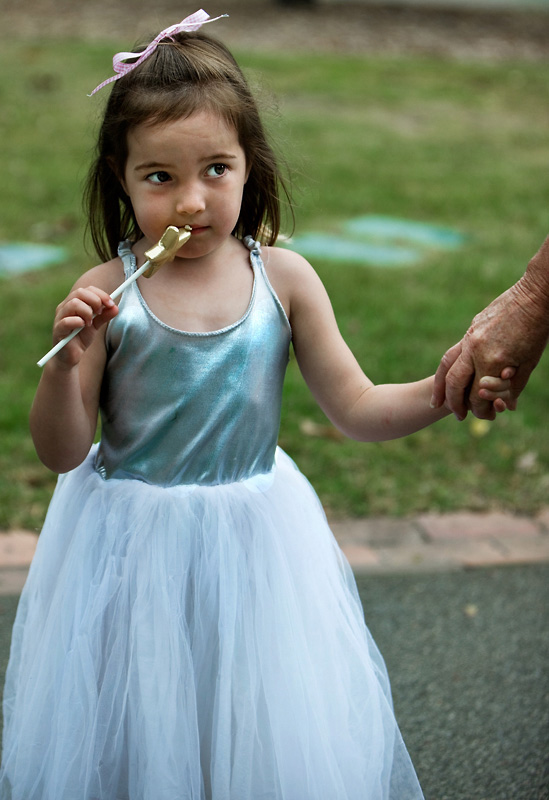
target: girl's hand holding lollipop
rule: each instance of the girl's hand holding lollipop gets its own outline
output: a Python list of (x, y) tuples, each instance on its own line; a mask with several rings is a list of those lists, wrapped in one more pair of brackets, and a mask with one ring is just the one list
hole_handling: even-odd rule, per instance
[[(181, 229), (170, 225), (166, 230), (157, 244), (145, 252), (146, 262), (114, 291), (109, 295), (93, 287), (78, 290), (78, 298), (84, 305), (92, 309), (93, 313), (89, 319), (89, 323), (105, 309), (114, 307), (113, 301), (121, 295), (127, 286), (134, 282), (142, 275), (147, 278), (151, 277), (165, 263), (174, 259), (177, 252), (188, 240), (191, 235), (191, 229), (187, 226)], [(37, 363), (41, 368), (45, 364), (86, 327), (85, 317), (86, 313), (84, 309), (82, 319), (82, 326), (74, 329), (62, 339), (44, 356)], [(58, 306), (58, 314), (62, 310), (62, 306)], [(75, 298), (69, 297), (71, 303)]]

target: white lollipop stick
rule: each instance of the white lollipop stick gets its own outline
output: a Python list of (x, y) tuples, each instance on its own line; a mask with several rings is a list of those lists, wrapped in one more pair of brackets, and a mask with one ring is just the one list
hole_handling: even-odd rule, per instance
[[(173, 260), (180, 247), (186, 243), (191, 235), (191, 229), (187, 225), (182, 230), (174, 226), (169, 226), (155, 246), (145, 252), (146, 262), (110, 294), (111, 299), (116, 300), (130, 284), (134, 282), (142, 275), (150, 278), (165, 262)], [(44, 356), (37, 363), (41, 368), (83, 329), (77, 328), (59, 342)]]

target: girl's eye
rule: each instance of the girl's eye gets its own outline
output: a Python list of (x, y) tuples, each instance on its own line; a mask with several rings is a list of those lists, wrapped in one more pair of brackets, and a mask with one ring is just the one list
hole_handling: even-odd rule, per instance
[(211, 177), (220, 177), (225, 174), (229, 170), (225, 164), (218, 163), (220, 164), (214, 164), (207, 168), (207, 175)]
[(151, 174), (147, 176), (147, 180), (154, 184), (162, 184), (170, 180), (170, 175), (166, 172), (160, 171)]

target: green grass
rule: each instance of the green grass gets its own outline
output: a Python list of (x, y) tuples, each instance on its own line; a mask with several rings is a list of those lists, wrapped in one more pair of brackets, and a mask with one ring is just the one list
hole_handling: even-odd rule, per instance
[[(422, 58), (372, 58), (244, 53), (239, 58), (260, 91), (279, 149), (293, 171), (297, 206), (297, 232), (316, 230), (334, 231), (349, 217), (372, 213), (449, 226), (467, 235), (466, 245), (460, 251), (435, 254), (413, 269), (383, 270), (318, 261), (315, 265), (331, 295), (342, 332), (369, 376), (376, 382), (407, 381), (432, 373), (445, 349), (459, 339), (473, 315), (518, 277), (547, 232), (547, 166), (549, 162), (549, 76), (546, 64), (469, 64)], [(5, 42), (0, 57), (1, 142), (0, 163), (5, 186), (0, 203), (0, 241), (45, 241), (66, 246), (72, 257), (63, 265), (1, 282), (0, 349), (0, 527), (40, 526), (55, 478), (37, 462), (27, 430), (28, 411), (39, 374), (35, 362), (49, 347), (53, 311), (79, 273), (94, 263), (82, 246), (81, 190), (104, 97), (85, 96), (108, 72), (113, 45), (73, 42), (34, 44)], [(549, 484), (549, 438), (546, 433), (548, 401), (547, 360), (545, 356), (514, 414), (501, 415), (485, 436), (476, 436), (474, 425), (449, 419), (402, 441), (369, 445), (302, 434), (303, 420), (326, 424), (291, 360), (286, 385), (281, 442), (307, 475), (333, 514), (403, 514), (426, 510), (502, 508), (532, 514), (546, 501)]]

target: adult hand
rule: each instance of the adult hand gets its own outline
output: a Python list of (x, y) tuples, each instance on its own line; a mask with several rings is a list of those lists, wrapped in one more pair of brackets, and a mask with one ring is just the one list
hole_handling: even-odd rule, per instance
[[(443, 403), (460, 419), (466, 418), (468, 407), (478, 418), (493, 419), (497, 411), (516, 408), (517, 400), (542, 354), (549, 338), (549, 237), (530, 263), (524, 276), (475, 317), (469, 329), (461, 341), (444, 354), (435, 377), (432, 405), (439, 408)], [(492, 404), (489, 393), (480, 384), (482, 376), (498, 376), (511, 379), (511, 399), (506, 403), (496, 399)]]

